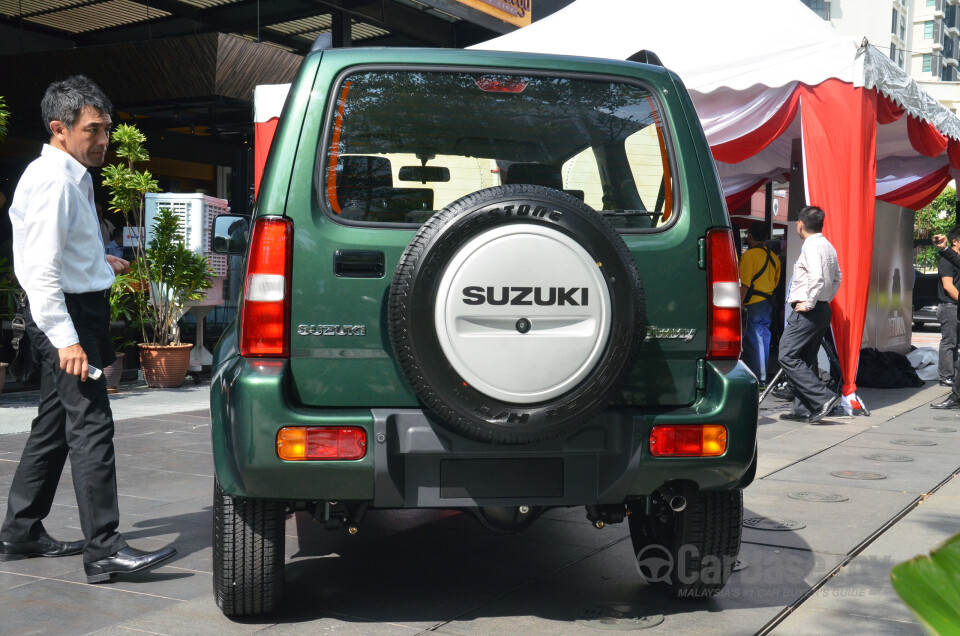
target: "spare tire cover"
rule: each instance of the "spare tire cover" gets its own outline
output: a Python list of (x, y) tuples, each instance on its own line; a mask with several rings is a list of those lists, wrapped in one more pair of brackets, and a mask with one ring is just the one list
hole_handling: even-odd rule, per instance
[(390, 289), (389, 312), (391, 342), (399, 365), (418, 397), (446, 425), (471, 438), (503, 443), (525, 443), (565, 434), (585, 423), (585, 417), (606, 405), (629, 372), (645, 332), (642, 289), (637, 267), (621, 237), (602, 216), (577, 199), (558, 191), (534, 185), (510, 185), (481, 190), (449, 205), (425, 222), (401, 257)]

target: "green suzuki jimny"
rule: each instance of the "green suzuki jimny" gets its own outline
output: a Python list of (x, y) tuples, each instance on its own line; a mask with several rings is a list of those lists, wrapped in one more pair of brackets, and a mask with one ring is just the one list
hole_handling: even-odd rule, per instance
[[(493, 531), (520, 531), (549, 508), (581, 506), (596, 527), (628, 521), (641, 576), (674, 597), (718, 593), (729, 577), (741, 545), (742, 489), (752, 481), (756, 466), (757, 380), (740, 361), (739, 279), (733, 234), (711, 154), (689, 95), (677, 76), (655, 63), (462, 50), (340, 49), (308, 54), (289, 93), (274, 139), (251, 224), (241, 217), (220, 217), (214, 229), (215, 250), (247, 253), (237, 321), (223, 335), (215, 354), (211, 399), (215, 465), (213, 570), (216, 602), (227, 616), (260, 614), (278, 607), (283, 592), (285, 515), (301, 511), (325, 526), (355, 532), (370, 509), (442, 508), (468, 510)], [(654, 546), (674, 565), (669, 574), (651, 577), (641, 556)]]

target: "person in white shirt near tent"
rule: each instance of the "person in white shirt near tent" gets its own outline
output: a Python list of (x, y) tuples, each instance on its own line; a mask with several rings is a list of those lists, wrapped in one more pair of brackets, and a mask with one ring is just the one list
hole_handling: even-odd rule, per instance
[(804, 241), (801, 253), (794, 267), (793, 280), (787, 300), (794, 311), (788, 319), (780, 342), (779, 361), (795, 396), (793, 412), (781, 415), (781, 419), (815, 423), (830, 413), (841, 397), (829, 390), (817, 375), (817, 353), (831, 320), (830, 302), (838, 291), (841, 281), (841, 272), (838, 264), (836, 251), (821, 233), (826, 212), (815, 206), (804, 206), (799, 212), (796, 231)]

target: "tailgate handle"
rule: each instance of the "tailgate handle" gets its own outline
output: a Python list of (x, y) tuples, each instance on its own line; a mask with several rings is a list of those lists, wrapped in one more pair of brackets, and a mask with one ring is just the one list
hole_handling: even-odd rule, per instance
[(383, 252), (366, 250), (336, 250), (334, 257), (334, 272), (337, 277), (367, 278), (383, 278), (385, 271), (385, 257)]

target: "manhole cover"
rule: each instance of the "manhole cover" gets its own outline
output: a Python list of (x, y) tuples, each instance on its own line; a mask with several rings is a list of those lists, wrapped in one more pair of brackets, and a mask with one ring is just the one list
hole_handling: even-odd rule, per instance
[(844, 495), (804, 491), (789, 493), (788, 496), (795, 499), (812, 502), (841, 502), (846, 501), (850, 498)]
[(954, 422), (954, 423), (958, 422), (958, 416), (936, 416), (931, 419), (938, 421), (945, 421)]
[(875, 453), (873, 454), (869, 454), (864, 456), (866, 459), (885, 462), (907, 462), (914, 461), (914, 458), (908, 456), (902, 455), (882, 453)]
[(580, 609), (576, 623), (596, 629), (620, 631), (628, 631), (646, 629), (660, 625), (664, 620), (664, 616), (660, 614), (649, 614), (641, 607), (626, 603), (598, 603)]
[[(913, 428), (917, 431), (927, 432), (948, 433), (957, 432), (956, 428), (945, 427), (931, 426), (922, 426)], [(951, 418), (949, 419), (953, 421), (957, 421), (955, 419)]]
[(796, 521), (764, 517), (757, 517), (753, 518), (747, 518), (743, 520), (743, 526), (753, 529), (762, 530), (787, 531), (797, 530), (806, 527), (803, 523)]
[(878, 480), (885, 479), (886, 475), (872, 472), (856, 471), (834, 471), (829, 474), (834, 476), (847, 479), (862, 480)]
[(909, 439), (896, 439), (889, 442), (896, 445), (911, 446), (919, 446), (926, 447), (938, 445), (936, 444), (938, 443), (931, 440)]
[(737, 559), (732, 568), (732, 572), (740, 571), (750, 566), (745, 562), (740, 559)]

